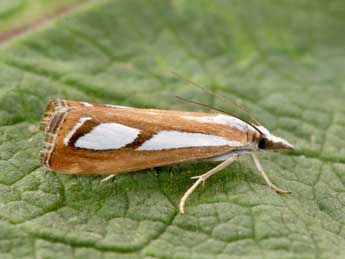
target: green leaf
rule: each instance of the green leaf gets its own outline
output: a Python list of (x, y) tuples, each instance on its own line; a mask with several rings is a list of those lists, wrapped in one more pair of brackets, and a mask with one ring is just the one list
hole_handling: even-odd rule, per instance
[(56, 16), (63, 13), (68, 11), (86, 0), (62, 0), (58, 1), (50, 0), (32, 0), (28, 1), (22, 0), (0, 0), (0, 17), (1, 21), (0, 32), (0, 42), (4, 41), (17, 35), (27, 30), (31, 29)]
[[(17, 41), (8, 42), (0, 51), (0, 258), (144, 258), (185, 259), (220, 258), (345, 258), (345, 133), (344, 100), (345, 96), (344, 1), (301, 0), (197, 1), (182, 0), (168, 1), (155, 0), (103, 1), (91, 2), (39, 30), (33, 30)], [(176, 100), (174, 96), (179, 95), (230, 110), (232, 107), (171, 76), (170, 71), (174, 71), (223, 95), (231, 102), (239, 102), (247, 107), (275, 134), (287, 139), (298, 148), (293, 152), (260, 153), (260, 158), (266, 171), (274, 183), (291, 191), (292, 195), (278, 195), (270, 190), (256, 171), (251, 160), (246, 157), (209, 179), (204, 186), (196, 190), (188, 201), (184, 217), (178, 214), (177, 205), (184, 192), (193, 182), (189, 177), (201, 174), (213, 167), (214, 163), (196, 162), (148, 170), (117, 177), (116, 182), (101, 183), (98, 176), (69, 176), (46, 171), (40, 166), (39, 155), (43, 139), (38, 127), (46, 103), (49, 98), (62, 98), (140, 107), (194, 110), (202, 109)]]

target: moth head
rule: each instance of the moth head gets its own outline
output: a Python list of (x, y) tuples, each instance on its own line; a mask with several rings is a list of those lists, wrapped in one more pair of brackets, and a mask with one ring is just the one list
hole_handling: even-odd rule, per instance
[(294, 148), (294, 146), (284, 139), (279, 137), (277, 137), (270, 133), (265, 127), (261, 126), (257, 126), (262, 133), (262, 134), (259, 140), (258, 147), (259, 149), (272, 150), (282, 149), (293, 150)]

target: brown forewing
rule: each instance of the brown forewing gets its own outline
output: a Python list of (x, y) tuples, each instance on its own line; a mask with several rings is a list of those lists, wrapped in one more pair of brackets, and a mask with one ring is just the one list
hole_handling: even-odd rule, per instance
[[(203, 122), (183, 118), (183, 116), (193, 116), (198, 117), (209, 116), (215, 116), (214, 114), (195, 112), (188, 112), (150, 109), (114, 108), (108, 106), (95, 104), (91, 107), (86, 107), (79, 102), (71, 101), (64, 101), (71, 109), (67, 111), (56, 134), (51, 153), (45, 156), (46, 161), (45, 163), (51, 170), (73, 174), (117, 174), (192, 160), (208, 158), (226, 153), (234, 149), (236, 147), (225, 146), (193, 147), (147, 151), (140, 151), (136, 150), (137, 147), (157, 133), (164, 130), (207, 134), (223, 137), (229, 140), (241, 142), (244, 145), (248, 143), (248, 134), (235, 127), (220, 124)], [(113, 122), (121, 124), (126, 126), (142, 130), (137, 139), (133, 142), (120, 149), (103, 151), (77, 148), (73, 146), (76, 139), (89, 131), (96, 125), (102, 123), (110, 123)], [(81, 117), (92, 117), (92, 121), (80, 128), (73, 136), (67, 146), (64, 143), (64, 138), (78, 122)], [(54, 116), (49, 108), (49, 113), (51, 117), (49, 121), (53, 121)], [(46, 134), (50, 134), (46, 129)]]

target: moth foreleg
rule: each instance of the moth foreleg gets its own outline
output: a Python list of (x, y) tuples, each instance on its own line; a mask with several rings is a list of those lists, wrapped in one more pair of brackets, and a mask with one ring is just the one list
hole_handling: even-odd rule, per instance
[(260, 172), (266, 183), (269, 187), (278, 193), (282, 193), (286, 194), (287, 193), (292, 193), (287, 190), (282, 189), (278, 187), (271, 182), (269, 178), (264, 171), (261, 165), (261, 164), (258, 159), (255, 155), (256, 154), (252, 153), (252, 156), (255, 164), (259, 172)]
[(181, 214), (184, 214), (184, 207), (185, 203), (188, 198), (192, 193), (200, 184), (201, 183), (205, 182), (208, 178), (221, 170), (228, 166), (232, 163), (237, 159), (239, 155), (235, 154), (226, 160), (215, 167), (204, 174), (197, 176), (191, 178), (193, 179), (197, 179), (197, 180), (184, 194), (180, 201), (179, 205), (179, 209)]
[(115, 177), (116, 175), (117, 174), (112, 174), (108, 176), (103, 178), (101, 181), (101, 182), (105, 182)]

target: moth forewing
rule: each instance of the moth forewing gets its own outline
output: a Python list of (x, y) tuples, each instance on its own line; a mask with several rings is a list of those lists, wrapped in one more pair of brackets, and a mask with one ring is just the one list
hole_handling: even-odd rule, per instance
[[(93, 103), (64, 100), (51, 100), (48, 104), (40, 127), (45, 133), (45, 142), (42, 154), (42, 162), (48, 169), (69, 174), (83, 174), (116, 175), (123, 173), (199, 159), (226, 160), (215, 168), (198, 177), (194, 185), (185, 193), (180, 203), (180, 212), (184, 213), (184, 204), (188, 197), (199, 184), (215, 173), (232, 163), (238, 156), (256, 151), (260, 149), (293, 148), (290, 144), (283, 139), (273, 136), (268, 130), (261, 126), (257, 126), (230, 115), (193, 112), (133, 108), (121, 106), (97, 104)], [(281, 190), (273, 185), (263, 170), (257, 159), (253, 157), (256, 165), (267, 183), (277, 191)]]
[(117, 174), (198, 159), (204, 159), (221, 155), (236, 149), (248, 146), (258, 135), (238, 119), (220, 114), (211, 114), (205, 113), (133, 108), (61, 100), (49, 102), (43, 122), (46, 136), (46, 144), (43, 153), (43, 162), (51, 170), (72, 174)]

